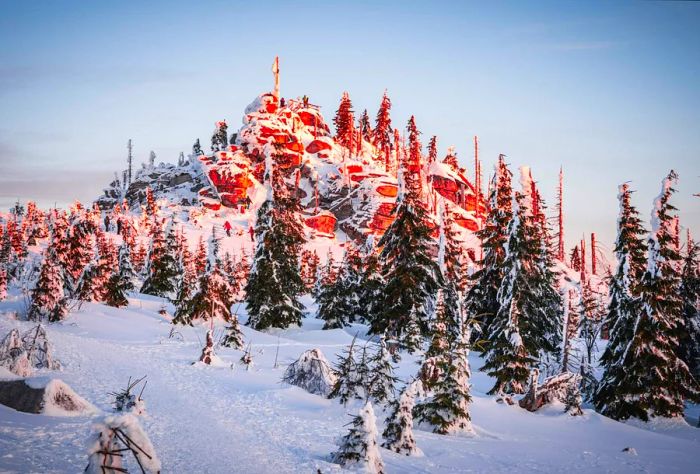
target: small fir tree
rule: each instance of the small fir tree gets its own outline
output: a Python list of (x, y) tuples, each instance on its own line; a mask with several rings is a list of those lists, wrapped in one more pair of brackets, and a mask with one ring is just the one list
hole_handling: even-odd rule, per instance
[(390, 402), (390, 413), (386, 420), (386, 426), (382, 434), (384, 440), (382, 446), (399, 454), (403, 454), (407, 456), (420, 455), (421, 451), (416, 445), (415, 439), (413, 435), (413, 413), (416, 398), (420, 390), (421, 380), (414, 380), (405, 387), (397, 400)]
[(394, 375), (394, 369), (391, 360), (391, 356), (387, 348), (385, 338), (381, 336), (379, 342), (379, 346), (375, 353), (367, 360), (368, 374), (368, 378), (367, 395), (376, 403), (384, 403), (392, 401), (395, 395), (395, 386), (398, 380)]
[(123, 242), (119, 249), (119, 261), (117, 270), (112, 273), (107, 283), (106, 302), (109, 306), (120, 307), (128, 306), (127, 294), (135, 289), (133, 282), (135, 275), (131, 264), (130, 253), (130, 249), (127, 243)]
[(352, 103), (348, 93), (344, 91), (337, 111), (333, 121), (336, 128), (336, 141), (341, 145), (347, 148), (350, 148), (353, 142), (354, 126), (354, 114), (352, 108)]
[(696, 379), (700, 381), (700, 263), (699, 259), (700, 249), (693, 241), (688, 233), (686, 252), (683, 262), (679, 295), (682, 301), (683, 308), (682, 312), (685, 329), (680, 338), (680, 354)]
[(67, 299), (64, 294), (64, 279), (62, 270), (53, 247), (49, 246), (44, 253), (44, 257), (38, 281), (31, 294), (32, 298), (31, 305), (28, 314), (30, 320), (40, 321), (45, 317), (51, 322), (57, 322), (63, 320), (66, 316), (68, 312), (67, 303)]
[(379, 474), (384, 473), (384, 466), (379, 452), (377, 440), (378, 436), (376, 425), (376, 419), (371, 402), (368, 401), (356, 417), (353, 418), (349, 432), (339, 440), (338, 450), (332, 454), (332, 462), (339, 464), (344, 467), (357, 467), (363, 469), (366, 473)]
[(162, 227), (157, 223), (152, 226), (150, 235), (151, 241), (147, 259), (146, 278), (141, 289), (141, 293), (167, 298), (173, 296), (176, 288), (177, 276), (177, 262), (175, 256), (175, 236), (174, 227), (171, 221), (166, 230), (167, 234), (164, 233)]

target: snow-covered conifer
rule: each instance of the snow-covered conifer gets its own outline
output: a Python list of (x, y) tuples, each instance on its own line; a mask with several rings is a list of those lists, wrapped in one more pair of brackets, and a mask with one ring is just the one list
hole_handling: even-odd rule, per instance
[(368, 373), (367, 395), (376, 403), (385, 403), (394, 399), (395, 393), (395, 386), (398, 379), (394, 374), (394, 369), (391, 360), (391, 356), (387, 348), (384, 336), (380, 336), (379, 344), (377, 349), (367, 361)]
[(7, 296), (7, 289), (8, 277), (7, 272), (3, 265), (1, 263), (0, 266), (0, 301), (4, 300)]
[(405, 386), (398, 399), (390, 402), (391, 411), (389, 415), (386, 419), (386, 426), (382, 434), (384, 440), (382, 446), (399, 454), (403, 454), (409, 456), (421, 454), (421, 450), (416, 446), (416, 442), (413, 433), (413, 413), (416, 398), (420, 390), (421, 380), (414, 380)]
[[(304, 232), (298, 216), (299, 202), (296, 193), (288, 193), (285, 185), (272, 168), (272, 156), (268, 150), (266, 176), (267, 198), (258, 211), (255, 229), (256, 247), (254, 259), (245, 289), (247, 308), (249, 318), (247, 324), (258, 331), (271, 327), (286, 328), (292, 325), (300, 325), (303, 314), (303, 307), (298, 299), (305, 289), (299, 271), (299, 256), (305, 240)], [(282, 153), (277, 149), (275, 155)]]
[(470, 318), (479, 321), (483, 334), (488, 338), (490, 322), (495, 318), (500, 306), (498, 299), (498, 290), (504, 275), (503, 263), (505, 259), (508, 240), (508, 226), (512, 218), (512, 200), (513, 192), (511, 182), (512, 174), (505, 161), (504, 156), (500, 155), (496, 165), (490, 193), (488, 211), (483, 228), (476, 233), (482, 243), (483, 259), (479, 263), (480, 267), (471, 277), (471, 286), (466, 297), (465, 308)]
[(128, 301), (127, 296), (129, 292), (134, 290), (134, 286), (133, 282), (135, 275), (131, 264), (130, 251), (129, 245), (124, 241), (119, 248), (118, 263), (118, 267), (111, 275), (107, 283), (107, 290), (105, 300), (108, 305), (116, 307), (123, 307), (128, 305)]
[(140, 292), (147, 294), (162, 297), (170, 297), (174, 296), (176, 281), (177, 283), (177, 262), (175, 256), (175, 234), (174, 227), (171, 221), (166, 229), (167, 234), (164, 233), (161, 225), (157, 223), (151, 228), (150, 238), (151, 240), (147, 259), (146, 278)]
[(64, 294), (64, 276), (53, 247), (49, 246), (45, 251), (38, 282), (32, 292), (32, 300), (28, 315), (29, 320), (41, 320), (45, 317), (51, 322), (56, 322), (64, 319), (68, 312), (67, 305), (67, 299)]
[(388, 148), (391, 144), (392, 129), (390, 113), (391, 107), (391, 102), (386, 91), (385, 91), (383, 95), (381, 103), (377, 113), (373, 138), (373, 142), (376, 147), (380, 149)]
[(489, 394), (504, 393), (523, 393), (531, 367), (542, 357), (557, 353), (560, 344), (561, 330), (561, 301), (551, 272), (547, 271), (548, 262), (542, 253), (544, 238), (533, 207), (532, 179), (528, 168), (524, 167), (520, 169), (522, 190), (516, 194), (513, 204), (513, 216), (508, 227), (508, 239), (505, 249), (505, 257), (502, 265), (503, 277), (498, 290), (498, 311), (489, 325), (488, 344), (486, 351), (486, 362), (481, 369), (497, 379)]
[(362, 114), (359, 121), (359, 129), (361, 133), (363, 139), (368, 142), (371, 142), (373, 138), (373, 132), (368, 113), (366, 108)]
[(283, 377), (283, 381), (288, 384), (297, 386), (302, 388), (308, 392), (326, 397), (330, 395), (337, 381), (337, 376), (322, 352), (318, 349), (312, 349), (306, 351), (294, 362), (288, 366)]
[(354, 114), (352, 108), (352, 103), (348, 93), (344, 92), (342, 96), (340, 104), (333, 121), (336, 128), (336, 141), (343, 146), (347, 148), (350, 147), (353, 141), (354, 125)]
[(681, 357), (686, 363), (697, 380), (700, 380), (700, 263), (699, 259), (700, 249), (694, 242), (688, 233), (685, 256), (683, 260), (680, 289), (679, 293), (683, 304), (683, 321), (685, 329), (680, 338), (680, 349)]
[(395, 338), (411, 353), (419, 348), (421, 336), (425, 337), (429, 332), (429, 321), (433, 309), (435, 296), (443, 281), (440, 269), (431, 254), (432, 239), (427, 210), (420, 201), (417, 188), (408, 188), (408, 193), (400, 199), (396, 212), (396, 218), (379, 241), (382, 279), (386, 282), (378, 296), (380, 303), (378, 314), (372, 316), (370, 334), (385, 334), (389, 337)]
[(228, 141), (227, 126), (226, 121), (220, 121), (216, 123), (214, 131), (211, 138), (211, 148), (212, 152), (222, 151), (226, 149), (228, 145)]
[(384, 468), (377, 441), (378, 435), (376, 425), (376, 419), (371, 402), (368, 401), (360, 411), (358, 415), (352, 419), (350, 431), (338, 441), (338, 450), (332, 454), (332, 462), (339, 464), (344, 467), (352, 468), (356, 467), (362, 469), (367, 473), (380, 474), (384, 472)]
[(350, 344), (339, 357), (334, 369), (336, 376), (336, 381), (333, 389), (328, 396), (329, 399), (338, 398), (341, 404), (346, 405), (348, 401), (355, 399), (360, 399), (364, 398), (364, 392), (358, 372), (358, 362), (355, 355), (355, 350), (356, 335)]
[(442, 434), (473, 433), (469, 408), (471, 400), (469, 379), (471, 375), (468, 359), (468, 344), (461, 330), (447, 356), (439, 360), (440, 377), (433, 386), (432, 396), (425, 402), (417, 407), (417, 412), (419, 420), (432, 426), (435, 433)]

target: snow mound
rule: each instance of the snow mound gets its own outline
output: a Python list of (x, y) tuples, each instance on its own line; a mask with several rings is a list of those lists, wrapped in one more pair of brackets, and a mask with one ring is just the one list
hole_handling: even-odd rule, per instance
[(323, 353), (318, 349), (312, 349), (306, 351), (293, 363), (287, 369), (283, 377), (283, 382), (297, 386), (313, 394), (320, 395), (326, 397), (330, 394), (336, 382), (337, 378), (335, 373)]
[(0, 382), (0, 403), (23, 412), (63, 417), (88, 416), (96, 414), (99, 410), (72, 390), (67, 384), (60, 380), (42, 377), (23, 380), (16, 380)]

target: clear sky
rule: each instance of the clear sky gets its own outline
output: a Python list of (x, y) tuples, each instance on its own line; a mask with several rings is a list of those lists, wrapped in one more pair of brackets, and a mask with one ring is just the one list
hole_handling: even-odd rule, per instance
[(367, 108), (373, 117), (385, 88), (393, 101), (392, 119), (403, 126), (412, 113), (425, 137), (438, 134), (441, 152), (454, 144), (464, 165), (472, 170), (472, 135), (480, 136), (484, 172), (490, 171), (498, 153), (505, 153), (514, 167), (529, 164), (552, 208), (559, 165), (564, 167), (566, 187), (567, 240), (571, 243), (585, 232), (598, 232), (602, 246), (610, 248), (615, 234), (617, 184), (629, 180), (637, 191), (634, 201), (647, 219), (662, 177), (673, 167), (682, 177), (676, 201), (683, 224), (700, 234), (700, 199), (691, 196), (700, 191), (700, 3), (646, 2), (331, 2), (142, 2), (0, 1), (0, 204), (4, 209), (17, 198), (38, 200), (41, 205), (65, 204), (75, 198), (90, 202), (124, 164), (127, 139), (133, 138), (139, 162), (153, 149), (162, 161), (173, 161), (199, 137), (207, 145), (216, 120), (226, 118), (231, 128), (238, 128), (244, 107), (273, 84), (269, 67), (275, 55), (281, 56), (281, 95), (291, 97), (307, 94), (331, 119), (343, 91), (348, 90), (357, 111)]

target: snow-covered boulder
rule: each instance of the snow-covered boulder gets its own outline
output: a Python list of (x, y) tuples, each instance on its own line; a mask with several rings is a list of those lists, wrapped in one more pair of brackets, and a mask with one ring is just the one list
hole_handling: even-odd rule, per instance
[(43, 414), (51, 416), (76, 416), (91, 415), (99, 412), (94, 406), (77, 394), (65, 383), (61, 380), (42, 377), (23, 380), (12, 380), (0, 381), (0, 403), (16, 410), (28, 413)]
[(311, 393), (327, 397), (332, 390), (336, 382), (337, 377), (323, 353), (318, 349), (313, 349), (303, 352), (298, 360), (291, 364), (284, 373), (283, 382), (297, 386)]

